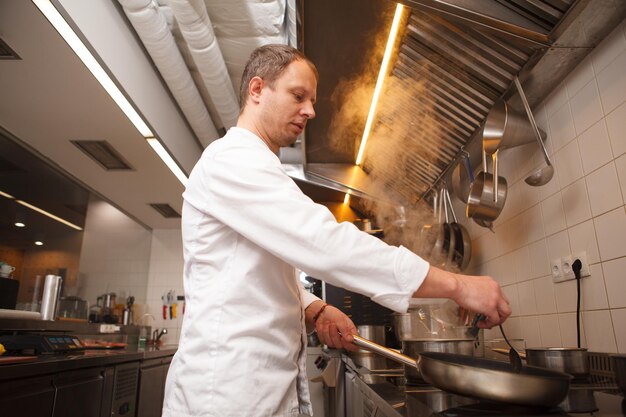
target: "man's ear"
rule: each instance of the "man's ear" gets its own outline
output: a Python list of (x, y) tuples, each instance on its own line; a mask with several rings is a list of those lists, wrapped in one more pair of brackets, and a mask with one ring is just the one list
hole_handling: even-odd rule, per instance
[(258, 76), (256, 76), (251, 79), (248, 87), (250, 99), (257, 104), (260, 100), (260, 97), (264, 86), (265, 86), (263, 79)]

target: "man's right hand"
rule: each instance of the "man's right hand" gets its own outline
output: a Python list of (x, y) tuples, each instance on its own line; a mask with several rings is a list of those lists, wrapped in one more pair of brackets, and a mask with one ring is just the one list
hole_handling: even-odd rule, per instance
[(480, 328), (490, 328), (504, 322), (511, 314), (509, 303), (500, 286), (494, 279), (488, 276), (472, 276), (453, 273), (431, 266), (428, 275), (420, 287), (413, 296), (419, 298), (450, 298), (460, 306), (470, 311), (483, 314), (487, 319), (478, 323)]

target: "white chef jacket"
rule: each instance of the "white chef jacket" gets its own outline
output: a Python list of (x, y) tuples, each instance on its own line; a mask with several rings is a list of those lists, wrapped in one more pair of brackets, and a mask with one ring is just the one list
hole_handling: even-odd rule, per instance
[(184, 195), (182, 229), (184, 253), (184, 284), (186, 308), (179, 344), (167, 377), (163, 415), (167, 417), (289, 416), (312, 415), (305, 370), (306, 354), (304, 310), (315, 298), (303, 290), (294, 271), (294, 266), (331, 284), (369, 296), (376, 302), (395, 311), (406, 311), (411, 296), (421, 284), (429, 269), (429, 264), (405, 248), (389, 246), (377, 238), (362, 232), (349, 222), (338, 223), (328, 209), (305, 196), (283, 169), (278, 158), (259, 137), (245, 129), (232, 127), (225, 136), (208, 146), (191, 174)]

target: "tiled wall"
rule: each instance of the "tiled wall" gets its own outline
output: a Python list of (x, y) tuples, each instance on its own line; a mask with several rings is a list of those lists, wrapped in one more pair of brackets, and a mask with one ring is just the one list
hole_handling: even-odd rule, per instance
[(115, 292), (117, 296), (117, 302), (123, 304), (126, 297), (132, 295), (137, 305), (137, 315), (142, 314), (142, 309), (146, 299), (152, 232), (146, 229), (106, 202), (93, 198), (89, 203), (83, 239), (80, 261), (78, 283), (78, 295), (87, 300), (91, 305), (95, 303), (98, 296), (106, 292)]
[[(626, 23), (622, 22), (534, 111), (538, 124), (548, 134), (547, 147), (557, 170), (552, 181), (543, 187), (530, 187), (523, 181), (527, 174), (544, 165), (543, 158), (536, 143), (504, 151), (500, 157), (501, 174), (507, 178), (509, 186), (505, 208), (495, 224), (495, 234), (471, 222), (470, 231), (474, 240), (473, 272), (492, 275), (502, 283), (515, 311), (506, 324), (508, 336), (525, 338), (527, 346), (576, 346), (576, 281), (552, 283), (550, 260), (585, 250), (591, 267), (591, 276), (582, 280), (582, 309), (583, 345), (594, 351), (626, 353), (626, 131)], [(486, 339), (501, 337), (497, 330), (486, 333)], [(458, 208), (462, 211), (462, 204), (457, 200)]]
[(151, 252), (146, 299), (146, 311), (153, 316), (155, 320), (145, 318), (143, 323), (159, 329), (166, 328), (169, 333), (161, 339), (166, 343), (177, 343), (183, 316), (183, 301), (177, 301), (177, 317), (172, 319), (168, 313), (167, 319), (163, 319), (162, 309), (163, 303), (161, 297), (171, 290), (175, 291), (177, 295), (183, 296), (183, 258), (181, 229), (157, 229), (152, 232)]

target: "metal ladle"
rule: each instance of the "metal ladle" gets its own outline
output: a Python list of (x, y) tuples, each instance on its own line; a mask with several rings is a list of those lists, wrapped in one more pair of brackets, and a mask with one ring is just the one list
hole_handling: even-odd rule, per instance
[(499, 325), (499, 327), (504, 339), (510, 348), (509, 353), (509, 360), (512, 366), (513, 373), (520, 373), (522, 369), (522, 362), (521, 358), (519, 354), (509, 341), (504, 332), (502, 325)]
[(517, 76), (516, 75), (514, 82), (518, 91), (531, 125), (544, 156), (547, 165), (544, 167), (539, 169), (527, 177), (525, 181), (528, 185), (535, 186), (541, 186), (547, 184), (552, 178), (554, 174), (554, 168), (551, 162), (547, 151), (543, 142), (537, 125), (524, 92)]

